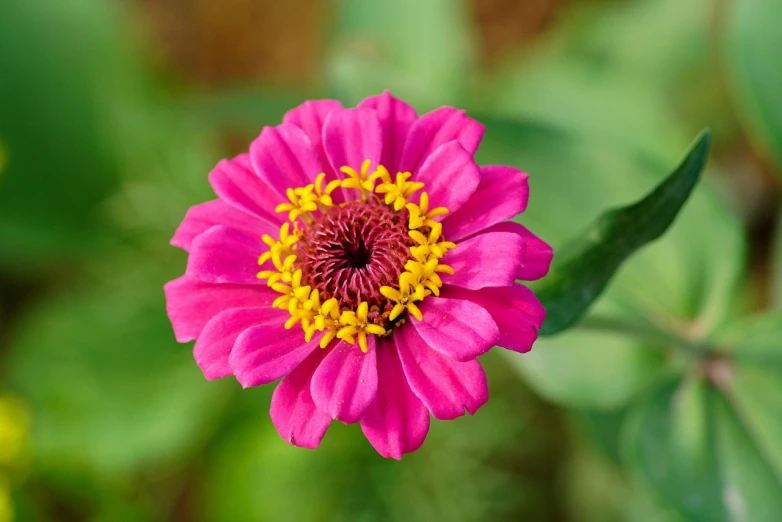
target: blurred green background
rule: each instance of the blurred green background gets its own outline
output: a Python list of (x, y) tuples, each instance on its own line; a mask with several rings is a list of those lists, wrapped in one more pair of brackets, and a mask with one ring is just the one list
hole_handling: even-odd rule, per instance
[[(0, 5), (0, 400), (0, 521), (431, 521), (527, 520), (589, 522), (782, 521), (782, 241), (775, 241), (782, 169), (782, 3), (775, 0), (289, 0), (1, 0)], [(520, 219), (557, 248), (575, 236), (606, 208), (638, 199), (671, 170), (698, 129), (711, 126), (715, 143), (706, 179), (666, 237), (630, 261), (582, 325), (559, 336), (541, 339), (530, 355), (493, 352), (484, 357), (492, 398), (474, 417), (434, 423), (422, 449), (398, 462), (379, 458), (356, 426), (333, 425), (318, 451), (291, 448), (277, 435), (267, 415), (272, 386), (243, 391), (233, 380), (205, 382), (187, 347), (176, 343), (166, 316), (162, 285), (184, 271), (186, 255), (167, 244), (188, 206), (213, 198), (205, 176), (218, 159), (244, 150), (264, 125), (278, 124), (285, 111), (308, 98), (335, 97), (349, 105), (387, 88), (422, 112), (447, 103), (466, 108), (488, 126), (479, 161), (511, 164), (531, 173), (531, 207)]]

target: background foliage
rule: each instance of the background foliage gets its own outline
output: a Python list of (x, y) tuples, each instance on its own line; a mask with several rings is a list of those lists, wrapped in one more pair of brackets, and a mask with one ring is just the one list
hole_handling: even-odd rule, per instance
[[(176, 0), (2, 0), (0, 7), (0, 246), (0, 519), (63, 521), (398, 520), (674, 521), (777, 521), (782, 508), (782, 227), (777, 227), (782, 169), (782, 31), (782, 4), (775, 0), (465, 0), (331, 1)], [(492, 352), (484, 357), (493, 398), (475, 417), (434, 424), (423, 449), (397, 463), (379, 458), (356, 428), (334, 425), (317, 452), (287, 447), (268, 419), (269, 387), (241, 391), (235, 382), (205, 382), (186, 347), (176, 344), (165, 314), (162, 284), (182, 272), (186, 256), (166, 244), (188, 206), (211, 197), (205, 175), (218, 159), (238, 152), (262, 129), (305, 98), (336, 97), (349, 104), (387, 88), (424, 111), (446, 103), (465, 107), (488, 125), (479, 161), (512, 164), (532, 174), (529, 212), (518, 218), (560, 250), (607, 209), (636, 202), (671, 172), (700, 128), (711, 127), (714, 147), (706, 177), (665, 236), (626, 263), (588, 316), (566, 333), (541, 339), (529, 355)]]

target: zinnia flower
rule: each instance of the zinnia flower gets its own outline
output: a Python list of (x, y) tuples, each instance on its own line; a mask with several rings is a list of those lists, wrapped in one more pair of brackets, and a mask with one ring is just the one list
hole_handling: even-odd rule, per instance
[(287, 113), (281, 125), (264, 128), (247, 153), (219, 162), (208, 178), (218, 198), (190, 208), (171, 243), (190, 252), (185, 275), (166, 284), (167, 308), (178, 342), (195, 341), (195, 359), (208, 380), (234, 375), (244, 388), (281, 380), (271, 399), (271, 419), (282, 437), (293, 445), (317, 448), (332, 419), (359, 424), (367, 438), (382, 456), (397, 458), (420, 447), (429, 429), (429, 414), (442, 421), (474, 413), (489, 399), (486, 377), (477, 358), (495, 345), (519, 352), (530, 350), (546, 313), (531, 291), (516, 280), (533, 280), (546, 275), (553, 251), (523, 226), (507, 220), (524, 211), (528, 198), (527, 175), (509, 166), (478, 166), (472, 158), (484, 133), (483, 126), (459, 110), (445, 106), (419, 117), (413, 108), (385, 92), (347, 110), (336, 100), (309, 101)]

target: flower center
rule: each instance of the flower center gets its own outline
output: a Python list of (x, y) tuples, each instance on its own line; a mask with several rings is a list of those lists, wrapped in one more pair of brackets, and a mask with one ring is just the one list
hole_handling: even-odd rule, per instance
[[(265, 234), (262, 239), (270, 249), (259, 256), (259, 266), (272, 261), (273, 268), (260, 271), (258, 276), (280, 295), (271, 306), (287, 310), (291, 316), (284, 325), (288, 329), (300, 323), (308, 342), (318, 332), (324, 332), (319, 342), (325, 348), (335, 337), (354, 345), (356, 340), (363, 351), (368, 351), (368, 335), (386, 336), (409, 314), (421, 321), (423, 316), (417, 304), (429, 295), (438, 295), (442, 284), (439, 272), (453, 274), (453, 268), (439, 262), (456, 245), (442, 238), (442, 225), (433, 218), (449, 212), (444, 206), (430, 209), (427, 192), (421, 192), (418, 204), (410, 202), (411, 195), (425, 187), (422, 182), (410, 182), (411, 172), (398, 172), (395, 181), (381, 164), (370, 174), (370, 160), (365, 160), (359, 172), (346, 165), (339, 170), (348, 177), (324, 185), (326, 173), (319, 174), (313, 184), (286, 190), (289, 202), (278, 204), (275, 211), (288, 213), (289, 222), (281, 225), (279, 241)], [(355, 200), (335, 205), (330, 194), (339, 187), (357, 191)]]
[(379, 291), (382, 286), (396, 285), (406, 262), (410, 257), (409, 248), (415, 244), (408, 234), (406, 212), (395, 212), (374, 197), (366, 201), (358, 200), (339, 206), (330, 207), (318, 216), (303, 232), (296, 253), (298, 258), (294, 266), (302, 270), (304, 280), (314, 289), (319, 291), (323, 300), (336, 298), (341, 305), (354, 309), (365, 300), (371, 308), (377, 306), (382, 311), (386, 308), (387, 300)]

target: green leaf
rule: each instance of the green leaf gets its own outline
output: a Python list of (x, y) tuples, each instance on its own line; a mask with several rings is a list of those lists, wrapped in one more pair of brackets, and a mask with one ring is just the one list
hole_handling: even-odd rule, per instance
[(731, 403), (735, 408), (765, 456), (766, 461), (774, 468), (778, 477), (782, 480), (782, 447), (779, 443), (782, 437), (782, 313), (777, 311), (769, 314), (742, 319), (720, 333), (715, 340), (732, 360), (727, 382)]
[(661, 236), (673, 222), (698, 181), (707, 160), (710, 140), (710, 134), (706, 130), (697, 139), (684, 160), (669, 177), (650, 194), (640, 201), (630, 206), (612, 210), (602, 215), (592, 227), (584, 233), (582, 237), (559, 252), (551, 271), (536, 292), (547, 311), (547, 318), (540, 333), (550, 335), (566, 329), (578, 320), (600, 294), (624, 261), (638, 249)]
[(744, 120), (764, 151), (782, 168), (782, 105), (778, 102), (782, 81), (782, 33), (779, 29), (779, 22), (782, 18), (782, 3), (776, 0), (742, 0), (729, 3), (727, 35), (724, 40), (726, 63), (730, 72), (729, 79), (732, 83)]
[(691, 521), (774, 522), (782, 510), (782, 485), (779, 474), (774, 470), (750, 425), (746, 423), (745, 414), (732, 397), (732, 385), (712, 376), (712, 380), (720, 383), (718, 390), (710, 382), (695, 379), (665, 386), (652, 395), (647, 403), (637, 408), (625, 429), (626, 456), (631, 469), (647, 481), (667, 500)]
[(743, 362), (748, 362), (775, 367), (782, 367), (782, 349), (780, 349), (780, 339), (782, 335), (782, 313), (778, 311), (773, 311), (768, 313), (735, 319), (714, 333), (713, 344), (719, 347), (720, 351)]
[(736, 407), (740, 408), (743, 419), (763, 450), (766, 459), (774, 468), (778, 477), (782, 478), (782, 448), (779, 443), (782, 438), (782, 367), (778, 367), (775, 371), (769, 371), (768, 367), (751, 364), (741, 364), (735, 369), (732, 384), (732, 395)]
[(702, 381), (686, 381), (680, 385), (668, 384), (653, 394), (647, 403), (638, 408), (627, 425), (627, 456), (632, 470), (638, 472), (674, 506), (690, 519), (698, 521), (721, 522), (729, 520), (724, 510), (713, 428), (713, 422), (707, 404), (713, 394)]
[(717, 396), (713, 405), (715, 412), (715, 428), (718, 433), (717, 459), (720, 465), (720, 475), (722, 482), (723, 498), (729, 518), (734, 521), (773, 522), (779, 520), (779, 515), (782, 511), (782, 483), (779, 476), (775, 475), (768, 462), (736, 409), (722, 396)]

